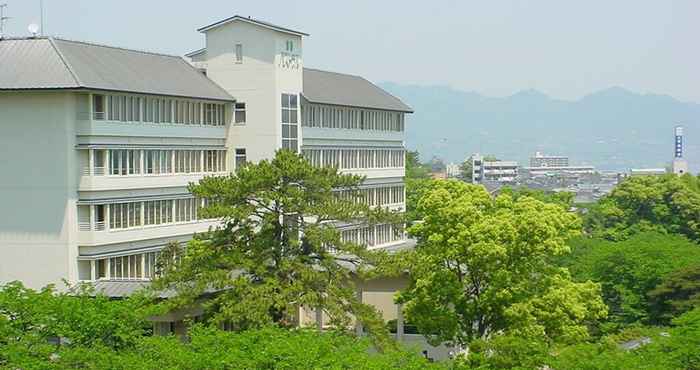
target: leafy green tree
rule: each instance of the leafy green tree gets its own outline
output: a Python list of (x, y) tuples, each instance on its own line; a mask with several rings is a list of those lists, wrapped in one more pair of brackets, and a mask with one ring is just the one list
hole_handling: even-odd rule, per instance
[(184, 250), (177, 252), (177, 258), (165, 258), (164, 275), (154, 282), (155, 289), (172, 291), (176, 296), (168, 300), (169, 307), (185, 307), (197, 301), (199, 297), (214, 292), (204, 305), (207, 319), (214, 324), (230, 323), (239, 330), (264, 326), (269, 324), (294, 325), (299, 307), (322, 308), (333, 324), (343, 328), (350, 324), (348, 313), (358, 317), (371, 332), (378, 335), (386, 332), (376, 309), (357, 300), (354, 280), (361, 277), (383, 253), (370, 251), (363, 245), (342, 241), (338, 223), (401, 223), (402, 217), (379, 208), (371, 210), (357, 189), (363, 179), (358, 176), (342, 174), (335, 168), (316, 168), (298, 154), (282, 149), (273, 159), (251, 164), (226, 177), (208, 177), (190, 186), (191, 193), (210, 202), (201, 211), (202, 217), (222, 219), (222, 226), (190, 242)]
[(460, 171), (461, 179), (466, 182), (471, 183), (473, 182), (473, 167), (472, 158), (471, 156), (467, 158), (460, 164)]
[(681, 236), (650, 232), (633, 235), (630, 239), (620, 242), (613, 242), (599, 239), (579, 238), (571, 241), (572, 254), (562, 257), (559, 263), (568, 268), (575, 280), (580, 281), (592, 280), (601, 284), (604, 299), (609, 308), (608, 330), (616, 330), (626, 325), (639, 322), (644, 323), (654, 322), (654, 317), (647, 294), (660, 284), (666, 276), (672, 272), (696, 263), (700, 260), (700, 247)]
[(430, 179), (430, 168), (420, 162), (420, 156), (418, 151), (406, 151), (406, 157), (405, 168), (406, 172), (405, 175), (406, 179)]
[(654, 321), (666, 324), (673, 318), (690, 310), (696, 307), (700, 307), (700, 262), (695, 264), (675, 271), (665, 276), (660, 284), (647, 294), (651, 303), (651, 315)]
[(585, 223), (586, 229), (594, 235), (612, 240), (623, 240), (640, 231), (661, 231), (671, 233), (681, 233), (696, 241), (700, 241), (700, 183), (698, 179), (688, 174), (680, 176), (670, 174), (665, 176), (644, 176), (628, 178), (621, 183), (607, 196), (591, 209)]
[(532, 338), (539, 337), (554, 340), (575, 341), (587, 338), (586, 322), (604, 317), (606, 309), (600, 297), (600, 287), (593, 282), (579, 283), (572, 282), (567, 271), (549, 263), (551, 256), (567, 253), (566, 240), (579, 232), (580, 221), (576, 215), (565, 211), (558, 205), (545, 203), (529, 197), (523, 197), (516, 200), (507, 195), (492, 198), (483, 187), (456, 181), (439, 181), (419, 200), (417, 212), (422, 218), (408, 230), (419, 240), (415, 250), (402, 257), (411, 278), (410, 286), (398, 296), (398, 301), (405, 303), (406, 317), (423, 333), (434, 333), (427, 336), (433, 343), (446, 341), (462, 345), (477, 339), (487, 339), (498, 333)]

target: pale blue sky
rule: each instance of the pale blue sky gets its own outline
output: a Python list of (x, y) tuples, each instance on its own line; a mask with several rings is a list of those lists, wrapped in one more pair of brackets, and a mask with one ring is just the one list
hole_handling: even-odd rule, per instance
[[(572, 99), (612, 86), (621, 86), (634, 91), (667, 94), (682, 100), (700, 102), (700, 1), (694, 0), (604, 0), (572, 1), (552, 0), (530, 1), (458, 1), (442, 0), (420, 1), (330, 1), (200, 0), (196, 1), (138, 0), (103, 1), (95, 0), (44, 0), (46, 33), (69, 38), (182, 55), (203, 45), (203, 37), (195, 28), (235, 14), (257, 18), (310, 33), (305, 42), (305, 65), (320, 68), (362, 75), (376, 82), (387, 81), (427, 85), (448, 85), (493, 96), (505, 96), (524, 89), (534, 88), (557, 98)], [(27, 35), (27, 24), (39, 21), (39, 0), (0, 0), (8, 5), (6, 34)]]

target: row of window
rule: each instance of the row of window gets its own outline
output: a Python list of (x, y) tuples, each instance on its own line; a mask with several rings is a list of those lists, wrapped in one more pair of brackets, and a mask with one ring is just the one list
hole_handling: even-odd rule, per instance
[(282, 148), (291, 150), (297, 153), (298, 149), (298, 117), (297, 119), (299, 103), (297, 94), (281, 94), (281, 113), (282, 135)]
[[(220, 126), (225, 124), (225, 103), (207, 103), (198, 101), (168, 98), (161, 98), (146, 96), (120, 95), (109, 95), (93, 94), (93, 120), (104, 120), (130, 122), (170, 123), (179, 124)], [(244, 113), (245, 107), (243, 103), (240, 103)], [(235, 110), (239, 109), (238, 103)], [(242, 119), (245, 120), (245, 112)]]
[(99, 279), (122, 280), (150, 280), (156, 276), (156, 262), (159, 252), (144, 253), (126, 256), (113, 257), (101, 259), (95, 261), (95, 278)]
[(383, 225), (367, 226), (355, 229), (345, 230), (341, 231), (341, 241), (348, 243), (353, 243), (370, 247), (378, 246), (405, 239), (403, 228), (392, 225), (383, 224)]
[(340, 169), (357, 169), (380, 168), (400, 168), (404, 167), (404, 158), (405, 154), (403, 149), (303, 149), (302, 153), (312, 165), (320, 167), (336, 167)]
[[(107, 149), (105, 150), (93, 150), (94, 164), (93, 174), (99, 174), (106, 173), (110, 175), (120, 175), (165, 174), (176, 173), (180, 174), (189, 173), (201, 173), (222, 172), (226, 171), (226, 150), (163, 150), (157, 149), (151, 150), (129, 149)], [(236, 163), (238, 164), (241, 158), (245, 163), (245, 149), (236, 149)]]
[(96, 218), (98, 222), (104, 221), (104, 216), (103, 212), (108, 212), (109, 216), (109, 230), (115, 230), (139, 227), (153, 225), (159, 225), (184, 222), (194, 221), (198, 219), (197, 214), (199, 207), (203, 206), (202, 200), (193, 198), (181, 198), (183, 199), (145, 201), (118, 203), (110, 204), (102, 206), (96, 206)]
[(349, 190), (341, 190), (337, 193), (340, 198), (346, 200), (353, 200), (356, 202), (365, 202), (370, 206), (381, 206), (393, 204), (400, 204), (405, 202), (405, 189), (404, 185), (399, 185), (397, 186), (359, 189), (355, 191)]
[(344, 129), (374, 130), (387, 131), (395, 131), (400, 132), (404, 131), (404, 114), (400, 112), (371, 110), (331, 106), (317, 105), (304, 105), (302, 109), (302, 126), (309, 127)]

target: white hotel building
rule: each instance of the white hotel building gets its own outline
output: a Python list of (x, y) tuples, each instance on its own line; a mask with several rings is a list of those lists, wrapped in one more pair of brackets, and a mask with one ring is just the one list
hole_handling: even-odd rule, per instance
[[(197, 217), (198, 200), (187, 192), (187, 185), (209, 175), (224, 175), (244, 163), (269, 158), (280, 148), (298, 150), (318, 166), (337, 166), (343, 171), (367, 176), (364, 186), (371, 204), (404, 209), (404, 115), (412, 110), (396, 98), (361, 77), (304, 68), (302, 39), (308, 34), (237, 15), (199, 29), (206, 37), (205, 47), (187, 55), (191, 64), (180, 57), (46, 37), (0, 39), (0, 226), (0, 284), (17, 279), (36, 289), (50, 283), (92, 281), (107, 294), (118, 296), (132, 292), (153, 276), (156, 253), (171, 241), (187, 242), (194, 233), (205, 231), (218, 223)], [(371, 248), (393, 248), (406, 244), (405, 235), (393, 233), (389, 226), (346, 225), (342, 237), (366, 243)], [(382, 305), (390, 304), (395, 285), (382, 283), (380, 288), (365, 293), (364, 300)], [(384, 314), (387, 319), (396, 318), (396, 311)]]

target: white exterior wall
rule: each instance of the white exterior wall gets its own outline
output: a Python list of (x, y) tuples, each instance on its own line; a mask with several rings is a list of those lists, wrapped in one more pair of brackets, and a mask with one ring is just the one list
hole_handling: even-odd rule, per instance
[(73, 281), (78, 277), (76, 260), (78, 251), (75, 241), (77, 237), (77, 215), (76, 200), (79, 177), (75, 135), (76, 95), (68, 92), (0, 92), (0, 169), (0, 203), (2, 207), (0, 214), (0, 283), (16, 280), (20, 280), (29, 287), (38, 288), (50, 283), (60, 284), (62, 277)]
[[(206, 31), (206, 53), (197, 57), (197, 61), (206, 63), (207, 76), (218, 84), (239, 101), (246, 104), (246, 125), (231, 124), (227, 140), (227, 148), (246, 148), (247, 160), (255, 162), (273, 157), (274, 151), (281, 147), (281, 93), (301, 94), (302, 88), (301, 37), (283, 33), (242, 22), (231, 22)], [(283, 51), (287, 40), (294, 40), (295, 49), (299, 51), (299, 63), (296, 69), (283, 68), (279, 66), (279, 53)], [(242, 44), (243, 54), (242, 64), (235, 61), (235, 44)], [(235, 151), (229, 150), (230, 158)]]
[(90, 93), (62, 91), (23, 92), (0, 92), (0, 200), (3, 210), (0, 214), (0, 284), (18, 279), (31, 288), (39, 288), (54, 283), (61, 289), (63, 279), (73, 283), (91, 275), (79, 261), (117, 254), (135, 254), (161, 247), (171, 241), (187, 241), (193, 233), (206, 231), (215, 221), (195, 220), (114, 230), (94, 228), (94, 219), (90, 222), (90, 204), (106, 204), (132, 199), (153, 200), (188, 197), (187, 186), (190, 181), (197, 181), (206, 175), (219, 175), (224, 172), (116, 175), (89, 174), (89, 148), (118, 149), (128, 148), (137, 150), (147, 148), (206, 150), (216, 148), (225, 149), (226, 126), (189, 125), (164, 123), (121, 122), (91, 119), (91, 97)]

